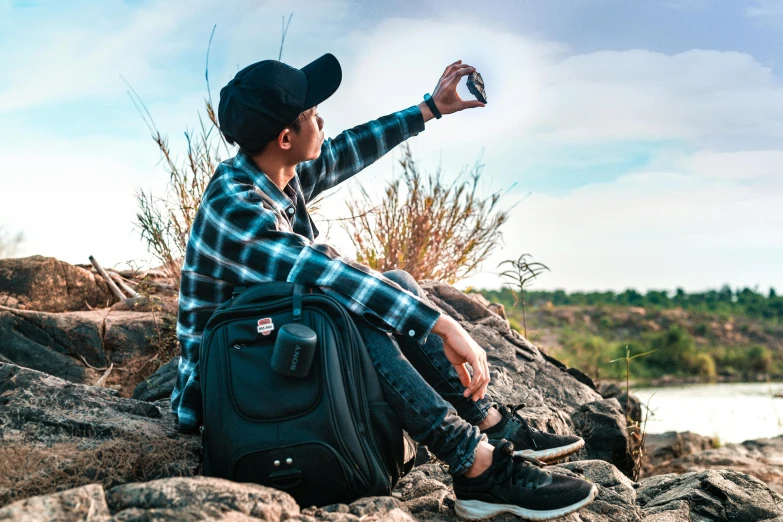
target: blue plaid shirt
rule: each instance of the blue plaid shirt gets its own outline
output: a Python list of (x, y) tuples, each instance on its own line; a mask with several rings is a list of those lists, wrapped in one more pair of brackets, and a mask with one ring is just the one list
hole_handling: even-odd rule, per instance
[(206, 189), (192, 226), (181, 273), (177, 333), (181, 351), (177, 381), (171, 397), (171, 406), (182, 432), (196, 432), (202, 421), (202, 404), (198, 370), (199, 350), (204, 327), (218, 305), (229, 299), (234, 287), (269, 281), (286, 281), (314, 285), (380, 329), (410, 337), (423, 344), (441, 313), (437, 310), (373, 269), (349, 259), (345, 259), (331, 246), (313, 243), (318, 232), (304, 205), (319, 194), (352, 177), (400, 143), (424, 130), (424, 120), (419, 107), (413, 106), (343, 132), (333, 139), (324, 140), (319, 158), (296, 165), (296, 174), (282, 191), (241, 151), (218, 166)]

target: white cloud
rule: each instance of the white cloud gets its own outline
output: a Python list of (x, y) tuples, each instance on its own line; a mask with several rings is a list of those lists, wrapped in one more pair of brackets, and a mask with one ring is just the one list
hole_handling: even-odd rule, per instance
[(697, 50), (671, 55), (636, 49), (622, 52), (600, 52), (569, 57), (553, 65), (543, 76), (547, 80), (536, 122), (556, 140), (569, 139), (595, 140), (606, 139), (660, 139), (683, 138), (705, 146), (725, 146), (759, 139), (779, 141), (783, 134), (783, 82), (768, 69), (745, 53)]
[[(589, 184), (559, 198), (536, 193), (516, 209), (505, 230), (507, 248), (493, 257), (485, 267), (486, 272), (465, 282), (477, 286), (499, 286), (499, 278), (491, 273), (499, 261), (529, 252), (552, 268), (552, 272), (540, 277), (538, 284), (545, 288), (559, 287), (573, 289), (673, 288), (681, 285), (693, 290), (719, 286), (724, 283), (783, 287), (778, 266), (783, 254), (783, 184), (769, 174), (783, 171), (783, 151), (748, 151), (734, 154), (701, 153), (695, 156), (678, 172), (646, 172), (626, 175), (613, 182)], [(733, 169), (743, 170), (742, 176), (732, 176)]]
[[(477, 67), (486, 82), (489, 101), (486, 108), (466, 111), (427, 124), (427, 131), (416, 138), (415, 146), (433, 168), (442, 150), (445, 170), (455, 171), (474, 162), (482, 147), (486, 147), (485, 164), (552, 167), (579, 159), (586, 167), (592, 162), (612, 162), (606, 155), (617, 149), (606, 144), (653, 141), (680, 141), (689, 147), (723, 151), (777, 147), (783, 137), (783, 83), (771, 70), (744, 53), (697, 50), (671, 55), (643, 50), (567, 55), (568, 48), (555, 42), (539, 42), (517, 35), (500, 33), (483, 28), (390, 18), (367, 33), (354, 32), (337, 41), (337, 49), (355, 49), (355, 54), (336, 54), (343, 64), (344, 78), (340, 89), (318, 109), (326, 120), (326, 133), (332, 136), (347, 128), (400, 108), (399, 99), (416, 105), (425, 91), (431, 93), (444, 67), (458, 58)], [(563, 153), (570, 146), (585, 151), (577, 159)], [(462, 81), (457, 90), (464, 99), (473, 99)], [(590, 153), (589, 144), (603, 145)], [(397, 36), (403, 32), (410, 37), (401, 41)], [(468, 30), (473, 37), (468, 40), (463, 37)], [(426, 56), (419, 50), (426, 46)]]
[[(542, 278), (540, 285), (574, 288), (672, 287), (681, 283), (696, 288), (737, 282), (767, 284), (779, 277), (770, 259), (783, 250), (779, 207), (781, 150), (757, 150), (783, 138), (783, 85), (774, 74), (747, 54), (700, 50), (671, 55), (640, 50), (565, 56), (566, 48), (513, 35), (486, 34), (474, 27), (475, 41), (487, 47), (473, 55), (461, 36), (464, 28), (390, 20), (366, 34), (348, 34), (358, 56), (343, 63), (347, 74), (340, 90), (322, 108), (329, 129), (337, 130), (364, 120), (347, 116), (359, 113), (370, 119), (384, 99), (414, 99), (426, 87), (437, 60), (421, 64), (416, 50), (392, 39), (404, 27), (412, 42), (424, 41), (441, 63), (458, 58), (477, 66), (487, 82), (489, 106), (433, 122), (411, 143), (423, 167), (433, 172), (441, 150), (447, 174), (473, 163), (481, 145), (486, 145), (485, 172), (499, 176), (498, 165), (521, 169), (535, 165), (556, 174), (558, 169), (612, 163), (625, 144), (659, 140), (683, 142), (683, 150), (651, 149), (662, 171), (630, 173), (613, 182), (591, 184), (559, 197), (536, 193), (517, 207), (504, 232), (505, 244), (483, 267), (485, 272), (463, 283), (481, 286), (498, 286), (496, 263), (529, 252), (558, 269)], [(357, 178), (380, 194), (381, 187), (371, 181), (389, 178), (393, 161), (386, 157)], [(351, 251), (346, 236), (338, 228), (329, 239), (344, 251)], [(325, 210), (344, 217), (343, 192)], [(388, 71), (406, 70), (404, 82)], [(752, 269), (740, 271), (739, 262)]]
[(700, 151), (681, 162), (685, 170), (698, 176), (707, 178), (740, 180), (745, 179), (757, 179), (761, 178), (767, 181), (774, 182), (779, 178), (783, 179), (783, 150), (762, 150), (756, 151), (722, 152)]
[[(391, 112), (399, 109), (397, 100), (408, 100), (411, 105), (422, 101), (424, 92), (433, 92), (446, 66), (458, 60), (476, 67), (485, 82), (488, 99), (487, 108), (464, 111), (433, 123), (431, 131), (421, 135), (421, 147), (440, 147), (445, 143), (457, 148), (463, 145), (486, 144), (488, 137), (503, 137), (515, 132), (529, 130), (529, 114), (534, 111), (541, 94), (542, 72), (553, 59), (565, 52), (566, 46), (552, 42), (541, 42), (480, 26), (455, 22), (447, 24), (434, 21), (393, 18), (382, 21), (368, 33), (352, 32), (336, 42), (339, 49), (353, 49), (342, 58), (336, 53), (343, 66), (343, 83), (335, 95), (323, 105), (338, 129), (345, 128), (378, 116), (378, 110)], [(468, 90), (463, 77), (457, 89), (458, 94), (465, 100), (475, 100)]]
[(783, 1), (779, 0), (756, 0), (753, 4), (745, 9), (745, 15), (756, 20), (763, 25), (775, 25), (783, 28)]

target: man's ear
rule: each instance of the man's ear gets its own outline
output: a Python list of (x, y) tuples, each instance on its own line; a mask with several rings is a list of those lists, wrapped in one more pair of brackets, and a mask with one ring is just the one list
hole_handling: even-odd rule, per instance
[(292, 147), (291, 138), (291, 133), (290, 129), (286, 128), (281, 131), (277, 139), (278, 146), (282, 150), (288, 150)]

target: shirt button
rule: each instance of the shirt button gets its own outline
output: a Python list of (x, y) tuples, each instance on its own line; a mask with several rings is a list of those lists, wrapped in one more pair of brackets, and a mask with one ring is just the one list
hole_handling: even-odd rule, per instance
[(293, 207), (289, 207), (287, 210), (289, 214), (293, 214), (295, 210)]
[(413, 336), (415, 335), (415, 331), (411, 329), (412, 330), (409, 330), (408, 334), (409, 336)]

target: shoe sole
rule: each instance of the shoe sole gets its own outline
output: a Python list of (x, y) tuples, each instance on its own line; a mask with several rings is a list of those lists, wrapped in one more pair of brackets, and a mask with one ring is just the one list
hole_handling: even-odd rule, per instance
[(503, 513), (510, 513), (529, 520), (548, 520), (564, 516), (580, 509), (591, 503), (596, 497), (598, 493), (598, 489), (594, 484), (589, 495), (584, 499), (572, 505), (553, 510), (533, 510), (510, 504), (496, 504), (475, 500), (456, 500), (455, 509), (457, 515), (468, 520), (482, 520), (496, 516)]
[(569, 445), (545, 450), (523, 450), (515, 451), (513, 455), (522, 455), (532, 457), (547, 463), (560, 459), (578, 451), (584, 447), (585, 443), (583, 439), (580, 440)]

